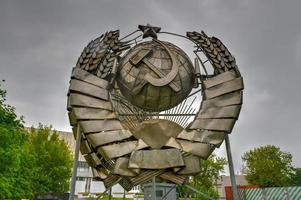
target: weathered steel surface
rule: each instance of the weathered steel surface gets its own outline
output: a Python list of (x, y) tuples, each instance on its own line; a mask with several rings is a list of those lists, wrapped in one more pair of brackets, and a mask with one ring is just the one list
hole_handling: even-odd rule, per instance
[(145, 140), (140, 139), (139, 138), (138, 143), (135, 149), (136, 150), (147, 148), (150, 147), (143, 141)]
[(189, 141), (185, 140), (177, 139), (177, 141), (181, 144), (183, 151), (188, 152), (192, 154), (200, 157), (204, 159), (207, 159), (210, 154), (211, 154), (214, 149), (215, 148), (211, 145), (203, 143), (196, 143), (198, 142), (193, 143)]
[(76, 126), (77, 122), (77, 118), (75, 116), (73, 111), (72, 110), (68, 112), (69, 122), (71, 126)]
[(108, 100), (109, 96), (109, 94), (107, 90), (96, 86), (79, 80), (73, 79), (72, 78), (70, 82), (70, 86), (69, 90), (72, 92), (73, 91), (77, 92), (91, 96), (105, 100)]
[(161, 40), (154, 39), (153, 41), (157, 42), (159, 44), (164, 48), (166, 52), (169, 56), (171, 60), (172, 65), (170, 70), (167, 75), (161, 72), (161, 71), (157, 69), (157, 67), (150, 62), (147, 61), (149, 60), (144, 61), (146, 65), (154, 71), (160, 78), (155, 78), (149, 74), (146, 74), (145, 79), (146, 80), (150, 83), (155, 86), (164, 86), (168, 84), (175, 92), (179, 92), (181, 88), (179, 84), (176, 83), (178, 82), (171, 83), (177, 75), (179, 71), (179, 67), (181, 64), (177, 57), (175, 55), (165, 43), (160, 41)]
[(85, 155), (84, 157), (87, 162), (90, 166), (95, 167), (101, 164), (100, 160), (99, 159), (95, 153), (90, 153), (92, 154)]
[(165, 146), (167, 147), (171, 147), (182, 150), (182, 147), (181, 146), (174, 137), (172, 137), (166, 142)]
[(227, 82), (225, 82), (221, 84), (217, 85), (207, 89), (204, 92), (204, 96), (207, 98), (205, 99), (210, 99), (221, 95), (229, 93), (235, 91), (244, 89), (243, 88), (243, 82), (241, 77), (240, 77)]
[(81, 126), (85, 133), (89, 133), (113, 130), (118, 130), (123, 129), (123, 128), (119, 120), (90, 120), (88, 121), (81, 121), (79, 122)]
[(97, 168), (97, 169), (92, 167), (92, 173), (94, 177), (100, 177), (98, 178), (103, 179), (107, 178), (110, 172), (106, 169), (104, 168)]
[(86, 135), (86, 136), (88, 140), (92, 145), (95, 148), (103, 145), (106, 144), (114, 142), (118, 142), (131, 137), (133, 135), (127, 130), (115, 130), (111, 131), (105, 131), (103, 132), (93, 133)]
[(125, 157), (119, 157), (116, 161), (114, 168), (114, 169), (113, 173), (116, 174), (124, 176), (127, 176), (132, 177), (137, 175), (138, 174), (134, 172), (134, 170), (129, 169), (128, 164), (129, 166), (129, 159)]
[(230, 93), (220, 96), (216, 97), (212, 99), (205, 99), (202, 103), (202, 108), (207, 109), (205, 108), (215, 107), (219, 107), (233, 105), (238, 105), (242, 104), (242, 92), (240, 91), (236, 91), (231, 93)]
[(189, 128), (190, 129), (203, 129), (207, 130), (220, 131), (231, 132), (236, 120), (234, 119), (205, 119), (199, 118), (195, 120), (194, 120)]
[(81, 94), (71, 93), (68, 99), (70, 100), (68, 101), (70, 106), (68, 107), (74, 106), (87, 107), (92, 108), (96, 108), (108, 110), (112, 110), (112, 107), (111, 102), (99, 99), (84, 95)]
[(71, 94), (69, 94), (67, 98), (67, 109), (69, 112), (72, 108), (71, 101), (69, 95)]
[[(82, 137), (81, 151), (89, 165), (93, 167), (94, 174), (104, 180), (105, 187), (110, 187), (118, 183), (128, 191), (135, 185), (143, 183), (157, 176), (165, 180), (179, 184), (183, 184), (187, 176), (194, 175), (200, 171), (200, 158), (205, 159), (211, 154), (215, 147), (219, 147), (224, 139), (226, 134), (231, 132), (240, 112), (242, 101), (243, 82), (234, 58), (220, 40), (214, 37), (209, 37), (204, 33), (188, 32), (186, 36), (198, 46), (196, 52), (197, 57), (195, 71), (188, 56), (177, 47), (170, 43), (157, 40), (140, 43), (125, 54), (121, 53), (129, 48), (132, 42), (137, 43), (137, 38), (126, 41), (119, 40), (119, 31), (111, 31), (89, 43), (82, 53), (72, 73), (68, 95), (67, 106), (70, 122), (72, 126), (80, 125)], [(203, 101), (194, 121), (188, 126), (190, 114), (195, 112), (191, 102), (181, 101), (186, 98), (192, 88), (200, 85), (203, 87), (195, 92), (202, 90)], [(201, 50), (213, 66), (214, 74), (209, 76), (205, 65), (197, 54)], [(169, 108), (181, 103), (178, 107), (165, 112), (166, 116), (162, 120), (159, 111)], [(201, 74), (199, 63), (200, 62), (206, 75)], [(144, 35), (156, 38), (157, 34), (149, 35)]]
[(188, 175), (193, 175), (199, 173), (201, 170), (200, 162), (200, 158), (196, 156), (191, 155), (189, 156), (184, 157), (184, 159), (185, 167), (176, 173), (179, 173), (177, 174)]
[(117, 119), (117, 117), (116, 113), (111, 111), (102, 109), (94, 108), (82, 108), (76, 107), (72, 109), (76, 118), (79, 120), (88, 120), (105, 119)]
[(201, 130), (194, 130), (186, 131), (188, 130), (183, 130), (177, 137), (177, 138), (184, 139), (190, 141), (198, 142), (207, 143), (219, 146), (223, 141), (226, 133), (224, 132), (219, 131)]
[(207, 80), (206, 79), (203, 83), (206, 90), (207, 89), (220, 84), (231, 80), (235, 79), (237, 76), (234, 71), (228, 71), (213, 77)]
[(82, 140), (80, 146), (80, 151), (82, 155), (85, 155), (91, 153), (92, 151), (87, 141), (88, 140)]
[(180, 150), (176, 149), (163, 149), (159, 150), (145, 150), (133, 151), (130, 157), (129, 166), (129, 168), (133, 168), (152, 169), (162, 169), (174, 167), (184, 166), (184, 162)]
[(71, 78), (73, 78), (78, 79), (83, 81), (105, 89), (107, 89), (109, 82), (94, 75), (86, 71), (76, 67), (74, 69), (73, 67)]
[(126, 155), (126, 154), (130, 154), (135, 148), (137, 144), (137, 141), (127, 141), (129, 142), (124, 142), (110, 145), (104, 146), (99, 147), (97, 150), (101, 155), (106, 154), (103, 156), (106, 156), (111, 159), (114, 158), (120, 157)]
[[(72, 126), (72, 133), (75, 140), (76, 140), (77, 136), (77, 127), (76, 126)], [(83, 134), (82, 133), (82, 135), (83, 135)]]
[(182, 131), (182, 127), (175, 123), (167, 120), (160, 119), (156, 119), (154, 120), (150, 120), (142, 122), (133, 132), (133, 135), (138, 138), (142, 139), (146, 144), (153, 148), (160, 148), (166, 144), (166, 143), (170, 138), (171, 137), (175, 137)]
[(191, 90), (194, 82), (194, 71), (192, 63), (181, 49), (170, 43), (155, 40), (141, 43), (137, 45), (128, 52), (125, 55), (121, 60), (119, 67), (119, 75), (117, 79), (117, 82), (121, 92), (132, 104), (145, 110), (152, 111), (162, 111), (172, 107), (178, 104), (187, 97)]
[(233, 118), (237, 119), (239, 115), (241, 107), (240, 105), (231, 105), (233, 106), (218, 107), (204, 108), (204, 109), (202, 108), (197, 116), (197, 118)]

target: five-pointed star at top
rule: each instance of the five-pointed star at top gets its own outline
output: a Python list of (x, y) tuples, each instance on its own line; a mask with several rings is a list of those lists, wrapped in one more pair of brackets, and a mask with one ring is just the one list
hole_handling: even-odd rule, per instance
[(156, 27), (152, 26), (149, 24), (145, 25), (139, 25), (138, 27), (143, 33), (143, 38), (151, 37), (153, 38), (157, 38), (157, 34), (161, 29), (160, 27)]

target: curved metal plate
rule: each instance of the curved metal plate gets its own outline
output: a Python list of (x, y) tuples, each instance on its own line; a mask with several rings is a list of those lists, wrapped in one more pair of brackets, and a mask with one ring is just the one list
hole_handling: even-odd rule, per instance
[(74, 69), (73, 67), (71, 78), (73, 78), (78, 79), (83, 81), (105, 89), (107, 89), (109, 82), (94, 75), (88, 72), (77, 67), (75, 67)]
[(94, 133), (103, 131), (118, 130), (123, 129), (123, 128), (119, 120), (90, 120), (88, 121), (81, 121), (79, 122), (85, 134), (86, 133)]
[(101, 164), (100, 160), (99, 159), (95, 153), (90, 153), (92, 154), (85, 155), (84, 157), (87, 162), (90, 166), (95, 167)]
[(243, 87), (243, 82), (241, 77), (234, 79), (230, 81), (226, 82), (223, 83), (212, 87), (207, 89), (204, 91), (204, 95), (206, 99), (210, 99), (218, 96), (232, 92), (239, 90), (242, 90), (244, 86)]
[(125, 157), (121, 157), (117, 159), (114, 167), (113, 173), (116, 174), (124, 176), (127, 176), (132, 177), (137, 175), (137, 173), (136, 173), (132, 170), (128, 168), (129, 160), (129, 159)]
[(205, 89), (210, 88), (216, 85), (219, 85), (220, 84), (234, 79), (238, 77), (237, 76), (233, 70), (229, 71), (227, 71), (221, 74), (215, 76), (206, 80), (203, 82), (204, 86)]
[(74, 91), (79, 93), (86, 94), (86, 95), (98, 98), (105, 100), (108, 100), (109, 98), (109, 94), (107, 90), (96, 86), (79, 80), (73, 79), (71, 79), (70, 83), (70, 87), (69, 89), (71, 92)]
[(214, 146), (208, 144), (195, 142), (193, 143), (189, 141), (185, 140), (177, 139), (177, 141), (181, 144), (183, 151), (187, 152), (200, 157), (204, 159), (207, 159), (213, 151), (215, 149)]
[(168, 120), (160, 119), (155, 119), (153, 120), (148, 120), (141, 123), (136, 129), (132, 131), (132, 133), (136, 138), (141, 139), (148, 145), (153, 148), (157, 148), (158, 149), (164, 146), (168, 140), (172, 137), (176, 137), (183, 129), (181, 126), (174, 122)]
[(114, 142), (118, 142), (126, 139), (131, 137), (133, 135), (127, 130), (115, 130), (111, 131), (107, 131), (95, 133), (90, 134), (86, 135), (87, 138), (90, 143), (92, 144), (94, 148), (107, 144)]
[(177, 138), (196, 142), (207, 143), (219, 146), (223, 141), (226, 133), (224, 132), (218, 131), (200, 130), (183, 130), (177, 137)]
[(184, 163), (182, 155), (179, 149), (162, 149), (160, 150), (145, 150), (133, 151), (131, 154), (129, 162), (129, 168), (133, 168), (152, 169), (163, 169), (175, 167), (179, 167), (184, 166)]
[(77, 120), (88, 120), (105, 119), (117, 119), (117, 117), (116, 113), (111, 111), (102, 109), (94, 108), (83, 108), (75, 107), (77, 108), (73, 108), (72, 110), (74, 113)]
[(111, 159), (114, 158), (120, 157), (130, 153), (133, 152), (137, 144), (137, 141), (127, 141), (129, 142), (124, 142), (110, 145), (104, 146), (99, 147), (97, 150), (100, 154)]
[(220, 107), (232, 105), (241, 105), (242, 103), (242, 92), (240, 91), (237, 91), (226, 94), (210, 99), (205, 99), (202, 103), (202, 108), (205, 109), (209, 108), (210, 107)]
[(188, 128), (189, 129), (201, 129), (217, 131), (231, 132), (236, 120), (237, 119), (208, 119), (196, 118)]
[(241, 107), (240, 105), (234, 105), (230, 106), (220, 107), (202, 108), (197, 116), (197, 118), (233, 118), (237, 119), (239, 115)]
[(201, 167), (200, 158), (196, 156), (192, 155), (185, 157), (184, 158), (185, 167), (176, 173), (179, 173), (177, 174), (188, 175), (193, 175), (199, 173), (201, 171)]
[(112, 107), (111, 102), (107, 101), (81, 94), (71, 93), (69, 97), (68, 96), (70, 108), (75, 106), (75, 107), (79, 106), (81, 107), (96, 108), (108, 110), (112, 110)]

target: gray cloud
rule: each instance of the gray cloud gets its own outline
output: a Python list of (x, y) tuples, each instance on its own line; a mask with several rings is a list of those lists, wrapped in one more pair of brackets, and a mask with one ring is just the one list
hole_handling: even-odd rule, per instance
[[(193, 30), (204, 30), (209, 35), (214, 35), (220, 38), (235, 56), (244, 77), (245, 85), (244, 107), (231, 137), (233, 155), (235, 159), (236, 169), (240, 168), (242, 154), (251, 148), (267, 144), (275, 144), (294, 155), (294, 165), (301, 166), (301, 159), (298, 155), (300, 151), (299, 144), (301, 140), (300, 108), (301, 96), (299, 91), (301, 69), (299, 65), (301, 54), (301, 28), (298, 23), (301, 16), (299, 9), (301, 5), (301, 1), (249, 1), (245, 0), (239, 1), (140, 1), (136, 0), (122, 1), (71, 1), (67, 0), (63, 1), (13, 1), (0, 1), (0, 79), (6, 79), (5, 87), (8, 91), (8, 102), (16, 107), (18, 114), (24, 115), (28, 126), (40, 122), (53, 125), (57, 130), (70, 130), (66, 110), (66, 96), (71, 69), (74, 65), (83, 47), (91, 40), (107, 30), (120, 29), (123, 35), (137, 28), (137, 24), (144, 24), (148, 23), (161, 26), (163, 30), (183, 33)], [(225, 154), (223, 145), (217, 152), (220, 156)]]

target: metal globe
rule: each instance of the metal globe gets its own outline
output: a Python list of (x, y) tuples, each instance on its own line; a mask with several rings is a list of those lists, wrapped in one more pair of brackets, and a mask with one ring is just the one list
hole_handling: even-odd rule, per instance
[(154, 39), (151, 41), (143, 42), (138, 44), (128, 51), (120, 61), (117, 79), (117, 83), (123, 96), (134, 105), (148, 111), (157, 112), (167, 110), (177, 105), (185, 99), (189, 94), (193, 86), (194, 78), (194, 68), (189, 58), (183, 50), (171, 43)]

